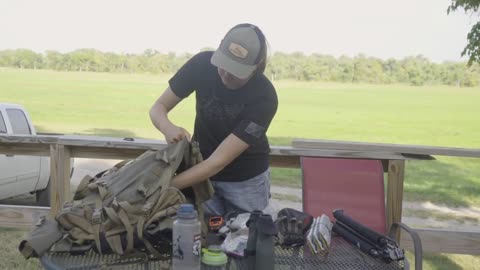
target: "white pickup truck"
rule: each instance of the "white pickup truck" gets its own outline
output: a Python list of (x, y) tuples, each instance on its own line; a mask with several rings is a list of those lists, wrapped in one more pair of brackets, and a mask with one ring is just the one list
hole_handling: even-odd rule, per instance
[[(28, 193), (36, 194), (37, 205), (48, 206), (49, 202), (50, 159), (46, 156), (32, 156), (10, 155), (0, 154), (0, 200)], [(36, 135), (35, 129), (27, 112), (22, 106), (14, 104), (0, 103), (0, 135)]]

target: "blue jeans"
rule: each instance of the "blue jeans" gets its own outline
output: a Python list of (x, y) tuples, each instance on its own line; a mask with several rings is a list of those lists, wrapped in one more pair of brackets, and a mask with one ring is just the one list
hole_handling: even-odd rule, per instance
[(203, 207), (206, 215), (221, 215), (222, 216), (231, 211), (246, 212), (251, 212), (255, 210), (264, 210), (268, 205), (270, 194), (270, 173), (268, 169), (266, 171), (254, 177), (244, 181), (238, 182), (232, 182), (212, 181), (215, 192), (212, 198), (204, 203), (203, 202)]

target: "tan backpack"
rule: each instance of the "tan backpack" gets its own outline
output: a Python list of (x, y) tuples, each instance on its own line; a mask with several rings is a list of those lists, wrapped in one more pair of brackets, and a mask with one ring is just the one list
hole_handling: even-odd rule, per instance
[[(203, 217), (202, 203), (213, 196), (213, 189), (209, 180), (204, 181), (187, 190), (182, 190), (187, 196), (179, 190), (170, 186), (171, 180), (175, 174), (193, 166), (202, 160), (198, 143), (184, 140), (176, 144), (168, 145), (165, 149), (146, 152), (134, 160), (121, 162), (106, 172), (95, 177), (86, 176), (81, 182), (75, 193), (73, 201), (65, 203), (64, 207), (55, 218), (63, 235), (62, 239), (55, 244), (52, 249), (57, 251), (74, 250), (87, 250), (81, 247), (93, 247), (98, 253), (114, 252), (118, 254), (125, 254), (141, 249), (148, 249), (152, 254), (159, 255), (157, 250), (170, 245), (172, 223), (177, 210), (182, 203), (193, 203), (199, 213), (199, 217)], [(201, 218), (204, 233), (206, 229), (205, 221)], [(41, 239), (29, 239), (35, 241), (36, 246)]]

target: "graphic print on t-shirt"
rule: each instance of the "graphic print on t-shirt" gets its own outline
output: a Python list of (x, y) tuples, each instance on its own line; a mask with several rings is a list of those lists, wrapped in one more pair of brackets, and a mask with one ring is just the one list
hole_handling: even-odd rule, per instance
[(198, 108), (199, 108), (203, 117), (216, 121), (221, 120), (233, 120), (237, 118), (244, 108), (244, 104), (221, 104), (219, 99), (213, 94), (210, 98), (206, 98), (202, 96), (197, 96), (199, 104)]

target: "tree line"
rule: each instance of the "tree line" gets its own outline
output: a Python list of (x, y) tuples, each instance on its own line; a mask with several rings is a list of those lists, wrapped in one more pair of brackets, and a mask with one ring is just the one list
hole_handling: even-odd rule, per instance
[[(396, 83), (405, 83), (418, 86), (426, 84), (440, 84), (467, 87), (477, 86), (480, 82), (480, 65), (475, 63), (470, 66), (461, 62), (451, 62), (435, 63), (420, 55), (408, 57), (401, 59), (389, 59), (385, 60), (373, 57), (368, 57), (362, 54), (352, 57), (345, 56), (335, 57), (330, 55), (276, 52), (269, 57), (266, 73), (272, 80), (285, 79), (291, 79), (303, 81), (324, 81), (358, 83), (358, 82), (383, 84)], [(80, 49), (66, 53), (61, 53), (57, 51), (47, 51), (43, 53), (39, 53), (26, 49), (0, 50), (0, 66), (27, 69), (47, 69), (61, 71), (116, 72), (135, 73), (174, 73), (193, 55), (188, 53), (178, 55), (174, 53), (161, 53), (155, 50), (149, 49), (140, 54), (121, 54), (101, 51), (93, 49)]]

